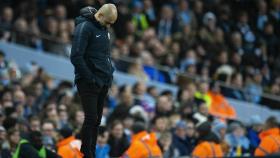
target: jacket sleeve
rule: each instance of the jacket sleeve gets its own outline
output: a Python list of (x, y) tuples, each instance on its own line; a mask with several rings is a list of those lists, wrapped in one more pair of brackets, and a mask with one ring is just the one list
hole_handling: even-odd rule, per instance
[(76, 72), (77, 71), (81, 76), (81, 77), (86, 79), (87, 80), (92, 81), (93, 79), (93, 74), (88, 67), (85, 62), (84, 57), (85, 51), (89, 43), (88, 42), (89, 39), (91, 35), (91, 33), (89, 30), (87, 21), (82, 23), (78, 24), (75, 29), (73, 41), (72, 43), (71, 56), (70, 55), (71, 62), (74, 66)]

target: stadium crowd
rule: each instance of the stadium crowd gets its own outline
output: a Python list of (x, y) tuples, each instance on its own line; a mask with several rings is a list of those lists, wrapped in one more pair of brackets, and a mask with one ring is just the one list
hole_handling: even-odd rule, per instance
[[(143, 79), (132, 86), (128, 85), (118, 86), (113, 84), (104, 107), (102, 123), (96, 149), (98, 158), (113, 157), (121, 157), (129, 147), (130, 153), (147, 150), (131, 149), (135, 132), (144, 131), (155, 132), (155, 138), (164, 158), (194, 155), (202, 152), (201, 142), (214, 142), (225, 156), (237, 156), (262, 155), (275, 152), (280, 148), (280, 138), (279, 123), (274, 117), (268, 118), (265, 123), (257, 116), (251, 116), (249, 125), (239, 121), (234, 110), (223, 95), (240, 100), (259, 103), (263, 92), (280, 95), (280, 86), (279, 63), (280, 39), (280, 1), (276, 0), (267, 1), (261, 0), (220, 1), (216, 0), (142, 0), (113, 1), (118, 5), (119, 19), (112, 29), (112, 57), (117, 70), (127, 72)], [(79, 133), (84, 117), (79, 98), (71, 83), (66, 81), (57, 82), (35, 63), (29, 63), (25, 70), (20, 70), (16, 63), (5, 60), (5, 52), (0, 52), (0, 79), (1, 83), (0, 92), (0, 142), (1, 146), (0, 157), (7, 158), (16, 153), (18, 144), (29, 144), (23, 142), (24, 138), (30, 141), (30, 146), (26, 145), (25, 148), (41, 151), (43, 145), (48, 157), (57, 157), (53, 151), (64, 157), (71, 158), (70, 153), (79, 155), (75, 148), (79, 143)], [(71, 48), (71, 38), (75, 25), (74, 17), (79, 14), (79, 9), (88, 5), (93, 5), (97, 7), (106, 1), (84, 0), (80, 1), (70, 0), (1, 0), (0, 31), (1, 40), (14, 42), (35, 48), (39, 52), (46, 51), (60, 55), (68, 56)], [(146, 87), (144, 81), (155, 80), (160, 82), (176, 84), (181, 88), (176, 97), (169, 90), (159, 93), (155, 87)], [(221, 88), (218, 82), (206, 82), (210, 79), (220, 80), (239, 88), (245, 87), (245, 91)], [(200, 75), (200, 80), (184, 80), (177, 76), (177, 72), (193, 76)], [(123, 58), (133, 58), (134, 62), (128, 62)], [(163, 71), (158, 69), (158, 65), (169, 70)], [(267, 140), (268, 135), (276, 139)], [(70, 142), (76, 142), (71, 144), (71, 148), (67, 148)], [(27, 155), (31, 157), (30, 153), (20, 152)]]
[[(279, 40), (280, 14), (280, 0), (236, 0), (230, 1), (208, 0), (164, 0), (160, 1), (152, 0), (128, 0), (120, 1), (110, 1), (117, 4), (119, 12), (119, 18), (112, 28), (111, 35), (113, 39), (112, 55), (118, 70), (130, 73), (146, 80), (155, 80), (168, 83), (177, 83), (177, 73), (194, 76), (198, 75), (205, 79), (217, 79), (239, 88), (245, 87), (243, 92), (238, 91), (230, 93), (222, 93), (226, 96), (257, 103), (261, 101), (261, 95), (264, 91), (276, 95), (280, 94), (279, 61)], [(43, 0), (26, 0), (22, 1), (14, 0), (5, 1), (1, 2), (1, 15), (0, 19), (1, 39), (7, 41), (11, 41), (33, 47), (39, 51), (43, 50), (62, 55), (70, 56), (71, 40), (75, 25), (74, 19), (79, 13), (79, 9), (88, 5), (99, 7), (106, 0), (84, 0), (80, 1), (74, 0), (67, 1)], [(131, 57), (135, 62), (123, 62), (124, 57)], [(159, 65), (166, 70), (158, 69)]]

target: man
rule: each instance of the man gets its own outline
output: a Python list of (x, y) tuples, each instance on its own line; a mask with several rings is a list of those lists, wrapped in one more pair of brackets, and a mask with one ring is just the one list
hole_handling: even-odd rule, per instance
[(261, 140), (260, 144), (259, 145), (256, 149), (255, 152), (255, 156), (263, 156), (274, 155), (272, 154), (279, 156), (280, 154), (280, 130), (279, 128), (277, 119), (274, 117), (270, 117), (266, 120), (265, 125), (265, 130), (260, 133), (259, 136)]
[(190, 155), (192, 150), (193, 150), (194, 144), (191, 143), (187, 137), (187, 124), (186, 122), (181, 120), (182, 121), (177, 122), (176, 125), (173, 136), (172, 143), (175, 149), (177, 149), (179, 151), (179, 155), (182, 156)]
[(132, 126), (132, 130), (133, 134), (130, 147), (129, 147), (122, 158), (162, 158), (162, 153), (159, 146), (158, 146), (156, 137), (155, 133), (148, 133), (146, 130), (145, 124), (141, 122), (137, 122)]
[(82, 142), (81, 151), (84, 155), (84, 158), (95, 158), (95, 150), (98, 128), (100, 124), (102, 115), (103, 105), (106, 96), (109, 88), (112, 82), (113, 74), (113, 69), (110, 57), (110, 35), (107, 29), (110, 25), (114, 24), (117, 18), (117, 10), (114, 4), (105, 4), (97, 11), (93, 7), (88, 7), (81, 9), (80, 16), (75, 19), (76, 26), (72, 45), (71, 56), (71, 61), (75, 69), (75, 82), (77, 85), (78, 92), (81, 98), (82, 105), (85, 113), (85, 119), (81, 131), (81, 138)]

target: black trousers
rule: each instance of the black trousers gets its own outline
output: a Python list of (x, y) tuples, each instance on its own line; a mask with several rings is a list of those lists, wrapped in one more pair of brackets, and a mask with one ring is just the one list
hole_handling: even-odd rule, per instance
[(83, 125), (81, 131), (81, 140), (82, 142), (81, 151), (84, 155), (84, 158), (95, 158), (95, 154), (96, 144), (98, 132), (98, 128), (101, 122), (102, 115), (104, 102), (108, 92), (109, 87), (105, 86), (101, 87), (93, 83), (91, 83), (81, 80), (79, 80), (75, 83), (77, 83), (77, 87), (79, 95), (81, 99), (82, 105), (85, 115), (85, 117)]

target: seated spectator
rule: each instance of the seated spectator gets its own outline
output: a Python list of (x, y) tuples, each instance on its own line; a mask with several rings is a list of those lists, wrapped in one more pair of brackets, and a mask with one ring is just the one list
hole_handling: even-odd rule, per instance
[(113, 122), (113, 120), (124, 120), (125, 118), (129, 113), (129, 111), (134, 104), (133, 103), (133, 98), (131, 88), (130, 86), (122, 86), (120, 89), (119, 99), (119, 103), (115, 108), (110, 115), (108, 119), (108, 123), (111, 122)]
[(108, 140), (109, 134), (105, 127), (101, 127), (103, 128), (99, 128), (99, 131), (97, 139), (96, 150), (96, 158), (109, 158), (110, 146), (108, 144)]
[(278, 154), (279, 156), (280, 140), (280, 132), (277, 120), (275, 117), (269, 117), (266, 121), (264, 131), (262, 131), (259, 135), (259, 136), (261, 140), (260, 145), (256, 148), (254, 156), (266, 156), (274, 154)]
[(263, 89), (261, 85), (262, 80), (262, 76), (258, 70), (255, 70), (252, 75), (254, 76), (248, 77), (247, 76), (247, 80), (248, 80), (246, 85), (245, 86), (246, 97), (249, 102), (258, 103), (261, 101), (261, 96), (263, 92)]
[(41, 126), (42, 132), (42, 137), (43, 145), (48, 149), (53, 150), (55, 149), (56, 141), (56, 135), (55, 126), (53, 122), (51, 121), (44, 121)]
[(153, 125), (152, 128), (151, 132), (152, 130), (156, 135), (158, 139), (160, 137), (162, 133), (166, 132), (169, 128), (168, 126), (169, 122), (168, 117), (162, 116), (155, 116), (153, 120), (151, 121)]
[(172, 101), (169, 100), (167, 96), (159, 96), (157, 100), (156, 107), (156, 115), (159, 116), (170, 116), (174, 111), (173, 104), (172, 106)]
[(169, 37), (174, 33), (178, 31), (178, 22), (174, 15), (174, 12), (170, 6), (166, 5), (161, 8), (160, 17), (158, 20), (157, 27), (157, 34), (159, 39), (162, 40), (167, 37)]
[(198, 143), (196, 147), (194, 149), (191, 156), (200, 158), (207, 157), (223, 157), (224, 155), (224, 154), (221, 147), (219, 138), (213, 133), (211, 131), (211, 126), (210, 122), (203, 122), (205, 123), (201, 123), (197, 128), (197, 131), (199, 136), (198, 139)]
[(153, 58), (149, 52), (145, 52), (147, 53), (142, 54), (142, 58), (144, 66), (144, 70), (145, 72), (149, 77), (149, 79), (161, 82), (165, 82), (166, 81), (163, 74), (155, 67), (155, 63)]
[(112, 157), (118, 157), (122, 156), (122, 155), (128, 148), (130, 144), (128, 138), (124, 132), (124, 127), (121, 121), (115, 120), (110, 126), (110, 133), (108, 141), (108, 145), (110, 146), (110, 151), (109, 156)]
[(250, 125), (248, 129), (247, 130), (247, 136), (250, 142), (251, 153), (253, 153), (258, 146), (259, 146), (260, 142), (260, 140), (259, 135), (263, 127), (263, 123), (259, 115), (254, 115), (250, 117)]
[(225, 138), (226, 141), (230, 146), (229, 156), (244, 156), (249, 155), (250, 143), (249, 139), (245, 136), (245, 130), (240, 123), (234, 122), (229, 125), (229, 127), (230, 133), (227, 134)]
[[(177, 122), (174, 132), (172, 140), (172, 146), (179, 152), (179, 156), (185, 156), (190, 155), (193, 149), (194, 145), (191, 139), (193, 139), (190, 137), (189, 139), (187, 136), (187, 125), (185, 121), (181, 121)], [(190, 123), (189, 126), (191, 126)], [(194, 128), (193, 126), (192, 128)]]
[[(11, 147), (9, 157), (13, 157), (30, 158), (40, 158), (40, 157), (37, 150), (33, 147), (29, 141), (25, 139), (21, 139), (19, 130), (14, 129), (10, 129), (8, 132), (8, 139)], [(12, 152), (13, 151), (15, 152)]]
[(224, 123), (218, 120), (215, 120), (212, 125), (212, 129), (213, 133), (215, 133), (219, 138), (221, 142), (221, 144), (222, 150), (224, 154), (228, 153), (230, 148), (229, 144), (226, 142), (225, 138), (227, 129), (227, 125)]
[(228, 97), (244, 101), (246, 100), (244, 93), (241, 89), (243, 88), (243, 79), (242, 74), (238, 73), (234, 73), (231, 77), (230, 82), (231, 85), (237, 88), (235, 89), (231, 88), (227, 88), (223, 89), (223, 94), (227, 97)]
[(132, 22), (133, 24), (137, 30), (137, 33), (140, 37), (142, 33), (142, 32), (148, 28), (149, 26), (149, 22), (147, 17), (143, 12), (143, 3), (140, 1), (134, 1), (133, 7), (132, 18)]
[(160, 147), (163, 154), (163, 158), (178, 157), (179, 157), (179, 153), (178, 149), (175, 148), (172, 143), (172, 134), (168, 132), (164, 132), (166, 133), (163, 133), (160, 137), (158, 141)]
[(149, 79), (143, 68), (141, 59), (136, 59), (136, 61), (130, 65), (129, 70), (128, 68), (128, 73), (133, 75), (144, 81), (148, 81)]

